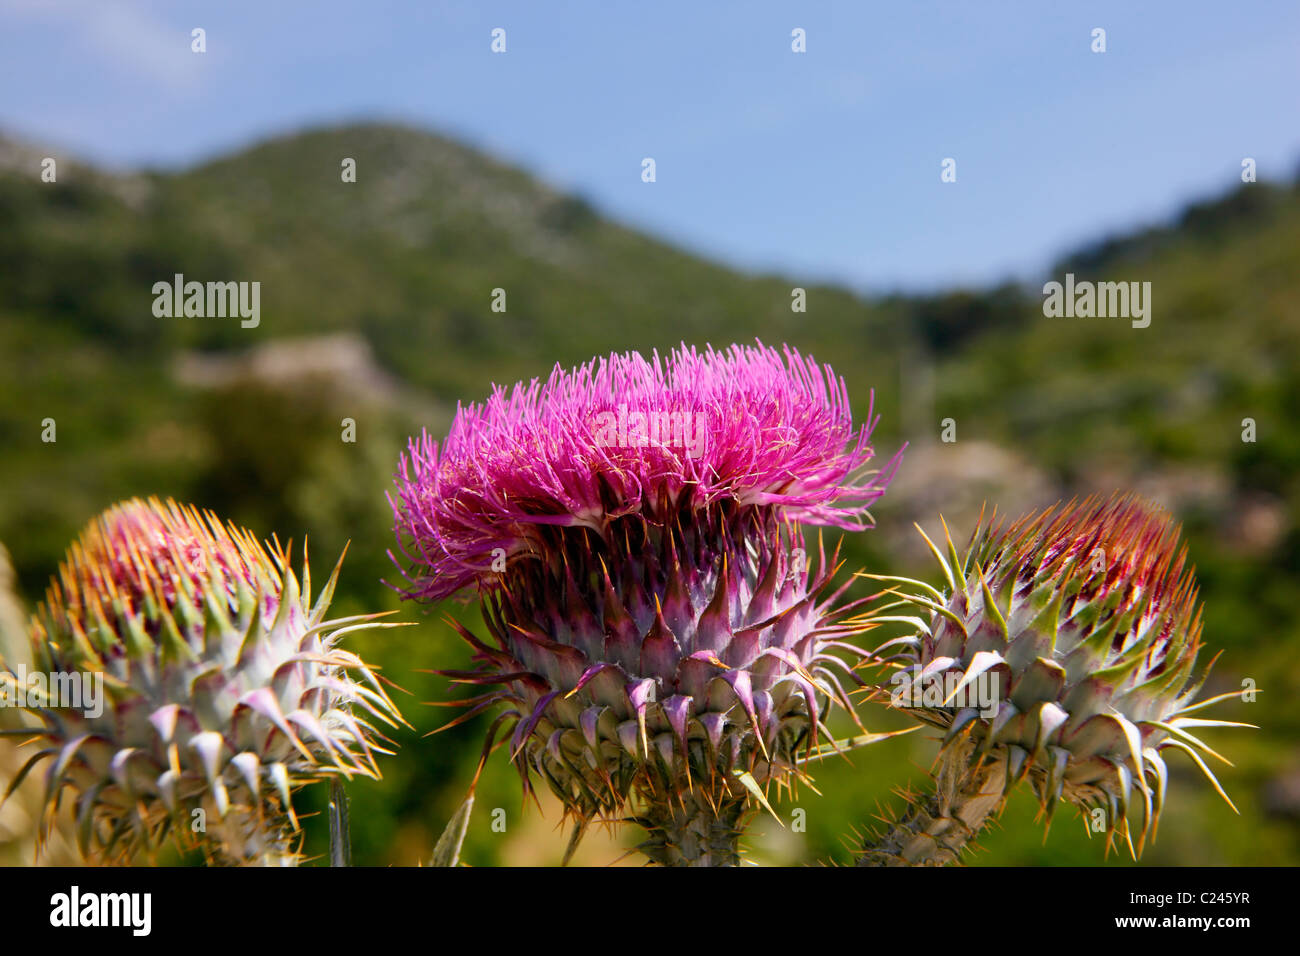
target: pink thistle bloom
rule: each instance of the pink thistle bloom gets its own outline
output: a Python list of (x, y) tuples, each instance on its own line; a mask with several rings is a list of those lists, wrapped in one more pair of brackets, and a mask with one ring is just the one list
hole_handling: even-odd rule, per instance
[(797, 754), (815, 752), (832, 702), (853, 709), (840, 678), (858, 681), (848, 660), (860, 657), (837, 592), (824, 595), (838, 561), (834, 556), (814, 571), (804, 557), (803, 523), (853, 530), (872, 526), (866, 509), (882, 495), (900, 460), (897, 455), (880, 471), (870, 471), (872, 417), (855, 429), (843, 381), (791, 349), (782, 354), (761, 345), (700, 353), (682, 346), (667, 358), (618, 355), (511, 390), (497, 389), (485, 404), (460, 408), (445, 444), (422, 437), (402, 459), (393, 507), (412, 598), (438, 599), (472, 587), (478, 593), (492, 645), (461, 628), (480, 665), (476, 670), (442, 672), (458, 682), (496, 688), (463, 701), (466, 719), (489, 707), (505, 705), (488, 735), (510, 733), (511, 755), (528, 789), (534, 777), (544, 779), (582, 826), (595, 817), (616, 818), (633, 796), (649, 836), (641, 849), (662, 863), (735, 863), (738, 837), (759, 789), (804, 777)]
[(541, 526), (585, 526), (603, 534), (612, 519), (634, 514), (663, 519), (663, 507), (677, 508), (684, 500), (696, 511), (727, 500), (741, 506), (775, 505), (788, 520), (849, 530), (872, 528), (866, 509), (882, 496), (901, 459), (898, 454), (880, 471), (865, 470), (875, 451), (868, 442), (878, 417), (855, 429), (845, 384), (831, 370), (787, 347), (785, 353), (760, 345), (703, 352), (683, 346), (667, 358), (615, 354), (567, 372), (557, 365), (547, 381), (496, 389), (486, 403), (459, 407), (447, 439), (441, 446), (425, 432), (402, 457), (394, 507), (403, 554), (411, 565), (424, 570), (406, 596), (437, 600), (473, 584), (495, 585), (494, 558), (532, 553)]

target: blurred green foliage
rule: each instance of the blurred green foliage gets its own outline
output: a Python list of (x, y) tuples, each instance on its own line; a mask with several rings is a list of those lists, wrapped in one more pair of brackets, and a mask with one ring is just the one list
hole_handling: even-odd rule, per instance
[[(959, 487), (964, 476), (944, 459), (971, 441), (1013, 450), (1061, 494), (1132, 483), (1170, 502), (1184, 518), (1206, 605), (1206, 643), (1224, 651), (1208, 689), (1222, 692), (1252, 678), (1262, 690), (1257, 704), (1227, 704), (1220, 716), (1261, 724), (1263, 730), (1209, 733), (1237, 763), (1220, 774), (1242, 813), (1237, 818), (1175, 758), (1172, 805), (1145, 863), (1300, 863), (1300, 632), (1296, 582), (1300, 548), (1300, 195), (1295, 188), (1255, 183), (1189, 210), (1177, 223), (1081, 250), (1052, 273), (1153, 283), (1153, 324), (1139, 331), (1121, 319), (1045, 319), (1038, 290), (1013, 287), (867, 299), (837, 288), (807, 287), (808, 313), (791, 312), (791, 277), (740, 275), (603, 220), (581, 198), (554, 194), (524, 175), (444, 139), (398, 127), (371, 125), (313, 131), (268, 143), (182, 173), (114, 176), (62, 161), (57, 185), (39, 181), (39, 158), (0, 169), (0, 538), (12, 553), (23, 598), (33, 605), (79, 526), (117, 498), (158, 493), (196, 502), (267, 536), (309, 540), (319, 576), (351, 541), (336, 603), (339, 615), (392, 608), (419, 626), (358, 636), (351, 646), (403, 689), (395, 697), (413, 724), (380, 780), (350, 786), (355, 862), (413, 864), (426, 860), (472, 777), (487, 719), (428, 737), (455, 712), (425, 705), (458, 694), (429, 670), (464, 665), (469, 655), (442, 618), (450, 613), (475, 627), (473, 607), (416, 608), (397, 601), (387, 490), (407, 435), (444, 432), (455, 404), (609, 351), (752, 341), (791, 345), (835, 364), (862, 416), (874, 387), (880, 451), (916, 441)], [(844, 839), (897, 800), (893, 788), (922, 786), (935, 744), (920, 732), (817, 768), (816, 786), (776, 804), (788, 827), (759, 818), (747, 843), (763, 862), (849, 861)], [(524, 806), (514, 772), (499, 751), (485, 772), (462, 858), (475, 865), (559, 862), (565, 839), (555, 807)], [(1063, 814), (1045, 841), (1030, 799), (1019, 797), (984, 841), (975, 864), (1099, 864), (1103, 847)], [(244, 330), (237, 319), (154, 318), (152, 286), (178, 273), (189, 279), (261, 281), (261, 325)], [(876, 515), (881, 528), (846, 541), (850, 566), (935, 576), (900, 540), (915, 515), (892, 499), (931, 480), (906, 462)], [(326, 856), (325, 786), (304, 794), (308, 851)], [(612, 863), (620, 841), (593, 834), (579, 861)], [(959, 421), (957, 445), (934, 445), (940, 417)], [(871, 729), (906, 726), (897, 714), (866, 712)], [(340, 182), (340, 158), (357, 159), (358, 182)], [(41, 442), (43, 419), (57, 421), (57, 443)], [(507, 290), (507, 312), (490, 311), (495, 288)], [(1258, 441), (1242, 442), (1243, 418), (1255, 419)], [(357, 442), (341, 441), (343, 418), (356, 421)], [(806, 810), (806, 833), (789, 827), (794, 809)], [(248, 360), (286, 342), (277, 362)], [(993, 502), (1010, 513), (1029, 506), (1011, 497)], [(505, 833), (493, 831), (493, 809), (504, 809)]]

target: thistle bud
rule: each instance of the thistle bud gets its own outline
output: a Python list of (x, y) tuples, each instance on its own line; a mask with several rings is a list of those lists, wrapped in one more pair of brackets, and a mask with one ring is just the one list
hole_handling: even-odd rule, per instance
[(36, 765), (46, 765), (46, 824), (64, 800), (73, 801), (79, 848), (90, 862), (127, 862), (140, 851), (152, 853), (170, 836), (185, 848), (199, 846), (213, 863), (295, 863), (298, 858), (297, 823), (290, 794), (302, 785), (332, 774), (378, 776), (375, 754), (387, 753), (370, 718), (395, 726), (401, 718), (369, 666), (337, 645), (343, 632), (373, 624), (373, 615), (331, 621), (326, 616), (339, 566), (313, 605), (305, 553), (301, 588), (285, 548), (264, 546), (251, 533), (187, 506), (135, 499), (113, 506), (91, 522), (69, 551), (31, 623), (32, 673), (2, 670), (0, 678), (39, 722), (35, 751), (11, 789)]
[[(1136, 856), (1155, 833), (1166, 798), (1166, 751), (1181, 751), (1198, 765), (1221, 796), (1227, 797), (1202, 757), (1223, 759), (1192, 732), (1203, 726), (1250, 726), (1200, 717), (1202, 708), (1232, 694), (1193, 703), (1206, 677), (1193, 675), (1202, 641), (1195, 577), (1170, 515), (1130, 496), (1105, 501), (1093, 499), (1022, 518), (1007, 527), (981, 522), (963, 559), (948, 540), (949, 558), (931, 546), (943, 569), (946, 587), (942, 592), (916, 582), (910, 601), (930, 613), (915, 633), (888, 643), (901, 669), (889, 694), (896, 706), (944, 732), (945, 752), (963, 766), (946, 766), (940, 776), (943, 809), (915, 807), (910, 834), (897, 834), (890, 848), (875, 855), (945, 859), (960, 846), (944, 846), (979, 830), (972, 812), (958, 828), (949, 825), (971, 800), (990, 813), (1013, 786), (1024, 779), (1037, 795), (1048, 820), (1062, 801), (1086, 811), (1100, 810), (1109, 846), (1119, 834)], [(1128, 820), (1134, 807), (1141, 814), (1136, 847)], [(871, 612), (858, 621), (866, 627), (880, 616)]]

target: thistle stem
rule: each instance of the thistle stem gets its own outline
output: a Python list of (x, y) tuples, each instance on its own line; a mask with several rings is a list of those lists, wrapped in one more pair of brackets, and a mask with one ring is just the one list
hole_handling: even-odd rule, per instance
[(329, 821), (330, 825), (330, 866), (335, 867), (346, 867), (352, 865), (352, 856), (350, 836), (349, 802), (343, 782), (337, 777), (332, 777), (330, 784)]
[(943, 866), (957, 861), (963, 849), (980, 831), (1001, 806), (1004, 794), (1003, 781), (1006, 771), (1005, 762), (990, 757), (977, 765), (972, 761), (975, 746), (967, 740), (952, 746), (941, 756), (933, 793), (910, 804), (900, 818), (883, 834), (865, 842), (857, 861), (857, 866)]
[(654, 802), (636, 822), (649, 830), (649, 837), (638, 848), (653, 861), (664, 866), (696, 866), (723, 867), (740, 865), (739, 842), (747, 807), (745, 797), (724, 796), (720, 803), (712, 802), (694, 790), (672, 795), (670, 803)]

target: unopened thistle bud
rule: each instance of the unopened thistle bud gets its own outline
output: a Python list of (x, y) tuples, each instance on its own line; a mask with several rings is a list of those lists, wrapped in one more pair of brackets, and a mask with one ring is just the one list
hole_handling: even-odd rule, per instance
[[(931, 544), (944, 572), (944, 591), (913, 581), (909, 601), (930, 613), (915, 633), (891, 642), (905, 687), (891, 692), (907, 713), (945, 732), (936, 799), (914, 805), (894, 832), (866, 849), (862, 863), (949, 863), (1013, 786), (1024, 779), (1037, 795), (1048, 820), (1062, 801), (1103, 820), (1108, 846), (1119, 834), (1136, 856), (1155, 833), (1166, 795), (1165, 751), (1181, 751), (1200, 767), (1216, 790), (1228, 799), (1202, 757), (1221, 758), (1192, 732), (1203, 726), (1250, 726), (1200, 717), (1201, 709), (1234, 693), (1194, 703), (1205, 677), (1192, 674), (1202, 642), (1195, 578), (1170, 515), (1128, 495), (1105, 501), (1093, 499), (1022, 518), (1006, 527), (981, 522), (963, 559), (948, 540), (948, 558)], [(1129, 821), (1131, 809), (1141, 815), (1135, 847)], [(865, 626), (888, 619), (873, 611), (858, 620)], [(980, 685), (997, 690), (991, 701), (973, 691)]]
[(373, 625), (373, 615), (331, 621), (325, 617), (339, 571), (338, 566), (313, 606), (305, 556), (301, 589), (285, 548), (266, 549), (252, 534), (187, 506), (150, 499), (116, 504), (94, 520), (71, 547), (31, 624), (33, 674), (21, 679), (13, 669), (0, 672), (9, 692), (23, 696), (26, 710), (40, 722), (31, 732), (37, 749), (16, 782), (34, 766), (46, 763), (46, 825), (64, 800), (73, 803), (81, 852), (92, 862), (127, 862), (140, 851), (153, 852), (169, 836), (221, 863), (293, 863), (298, 859), (292, 791), (331, 774), (377, 776), (376, 753), (387, 753), (370, 718), (395, 726), (400, 716), (372, 672), (359, 658), (336, 645), (344, 631)]

